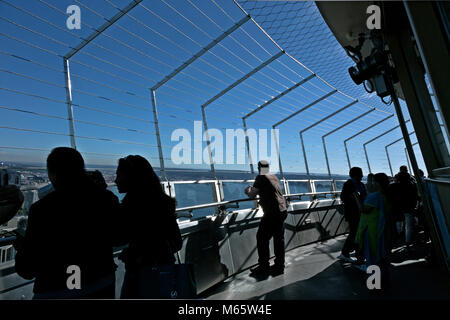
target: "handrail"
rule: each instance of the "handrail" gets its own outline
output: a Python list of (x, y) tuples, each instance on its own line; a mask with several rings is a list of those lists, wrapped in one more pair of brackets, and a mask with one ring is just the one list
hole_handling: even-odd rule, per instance
[(323, 192), (319, 192), (303, 193), (290, 194), (284, 195), (282, 196), (289, 198), (289, 197), (306, 196), (324, 195), (329, 194), (339, 194), (342, 192), (338, 191), (327, 191)]
[(429, 181), (430, 182), (435, 183), (450, 184), (450, 180), (442, 180), (436, 179), (426, 178), (425, 181)]
[[(179, 208), (176, 209), (176, 212), (183, 212), (187, 211), (191, 212), (195, 210), (213, 207), (221, 206), (229, 204), (236, 204), (240, 202), (245, 202), (258, 200), (258, 198), (253, 199), (249, 198), (244, 198), (246, 199), (240, 199), (224, 201), (217, 202), (204, 204), (185, 207)], [(334, 194), (338, 194), (341, 192), (337, 191), (324, 191), (326, 192), (304, 193), (290, 194), (282, 195), (286, 198), (306, 196), (314, 196), (319, 195)]]
[[(260, 198), (253, 198), (255, 199), (248, 198), (243, 199), (239, 199), (224, 201), (217, 202), (192, 206), (177, 208), (176, 211), (178, 217), (192, 217), (192, 214), (188, 215), (180, 215), (180, 213), (188, 211), (189, 212), (196, 210), (213, 207), (224, 206), (228, 204), (236, 204), (242, 202), (246, 202), (258, 200)], [(312, 196), (331, 194), (340, 194), (340, 191), (324, 191), (326, 192), (305, 193), (287, 194), (282, 196), (288, 199), (293, 197)], [(0, 247), (12, 243), (16, 236), (11, 236), (1, 239), (0, 240)], [(430, 178), (426, 180), (431, 180)], [(8, 244), (1, 244), (6, 243)]]
[[(230, 204), (237, 204), (241, 202), (248, 202), (258, 200), (254, 199), (244, 198), (246, 199), (239, 199), (216, 202), (196, 205), (179, 208), (176, 208), (177, 218), (192, 218), (193, 216), (192, 211), (201, 209), (224, 206)], [(222, 183), (231, 182), (250, 182), (255, 180), (249, 179), (233, 179), (229, 180), (225, 179), (219, 179), (217, 180), (207, 180), (169, 181), (169, 184), (186, 184), (213, 183), (218, 182)], [(283, 196), (289, 200), (294, 197), (311, 196), (311, 197), (329, 194), (335, 194), (340, 192), (332, 191), (327, 191), (325, 192), (305, 193), (289, 194)], [(310, 181), (315, 182), (327, 182), (332, 181), (335, 179), (319, 179), (307, 180), (286, 179), (287, 182), (306, 182)], [(46, 186), (27, 186), (20, 189), (23, 191), (27, 191), (38, 190)], [(116, 184), (109, 184), (108, 187), (115, 185)], [(336, 181), (340, 181), (342, 180), (334, 180)]]
[(226, 205), (235, 203), (253, 201), (257, 200), (257, 198), (253, 199), (248, 198), (244, 199), (240, 199), (224, 201), (217, 202), (204, 204), (191, 206), (179, 208), (176, 209), (176, 212), (192, 211), (197, 209), (201, 209)]

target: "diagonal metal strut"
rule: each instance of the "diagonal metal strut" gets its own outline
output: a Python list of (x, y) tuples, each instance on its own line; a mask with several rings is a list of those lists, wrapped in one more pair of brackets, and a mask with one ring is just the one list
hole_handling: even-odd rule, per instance
[[(304, 133), (314, 127), (330, 118), (352, 106), (358, 102), (358, 100), (356, 100), (339, 109), (327, 116), (316, 122), (304, 129), (299, 132), (301, 143), (306, 171), (309, 180), (310, 175), (309, 168), (304, 144), (303, 133)], [(326, 152), (325, 155), (327, 157)]]
[[(389, 133), (400, 127), (400, 125), (398, 125), (394, 127), (373, 138), (363, 144), (364, 151), (366, 159), (367, 165), (368, 165), (369, 173), (372, 173), (366, 147), (367, 145), (368, 144), (373, 142), (380, 138)], [(406, 123), (410, 121), (409, 119), (404, 122)]]

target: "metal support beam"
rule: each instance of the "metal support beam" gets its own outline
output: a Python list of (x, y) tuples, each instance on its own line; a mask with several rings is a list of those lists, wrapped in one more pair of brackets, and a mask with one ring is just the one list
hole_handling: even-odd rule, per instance
[(330, 179), (331, 177), (331, 171), (329, 161), (328, 155), (326, 147), (325, 139), (322, 135), (322, 144), (325, 157), (327, 167), (327, 171), (329, 176)]
[(385, 146), (385, 151), (388, 162), (389, 167), (391, 175), (391, 177), (395, 176), (393, 175), (393, 171), (391, 162), (388, 150), (388, 148), (389, 147)]
[(366, 160), (366, 161), (368, 167), (369, 173), (372, 173), (369, 160), (366, 147), (364, 144), (363, 148), (364, 146), (364, 152)]
[(200, 50), (189, 59), (182, 64), (182, 65), (177, 68), (155, 85), (152, 88), (156, 90), (179, 73), (212, 48), (232, 33), (239, 28), (246, 22), (250, 20), (250, 16), (246, 14), (246, 16), (215, 39), (213, 40), (206, 46)]
[[(246, 118), (247, 119), (248, 118), (279, 99), (296, 88), (297, 88), (310, 80), (316, 76), (315, 74), (311, 74), (311, 75), (303, 79), (299, 82), (294, 85), (281, 93), (275, 97), (266, 102), (255, 109), (248, 113), (243, 117), (242, 117), (246, 138), (246, 142), (249, 158), (250, 164), (251, 174), (254, 175), (254, 170), (251, 155), (249, 141), (247, 134)], [(278, 158), (280, 162), (280, 159), (278, 147), (278, 143), (277, 145)], [(280, 166), (280, 172), (282, 176), (282, 170)]]
[(375, 127), (394, 116), (394, 114), (391, 115), (385, 118), (360, 131), (348, 138), (344, 140), (344, 145), (348, 162), (349, 168), (350, 170), (351, 168), (351, 164), (348, 150), (347, 145), (348, 141), (352, 140), (353, 139), (363, 133)]
[(213, 159), (211, 146), (211, 142), (209, 134), (207, 120), (205, 111), (205, 107), (202, 106), (201, 111), (202, 109), (202, 116), (205, 133), (207, 142), (208, 151), (210, 162), (211, 173), (214, 179), (217, 180)]
[[(385, 151), (387, 158), (389, 166), (389, 167), (391, 174), (392, 178), (394, 176), (392, 167), (390, 157), (388, 150), (389, 147), (403, 140), (403, 137), (392, 142), (385, 146)], [(408, 134), (411, 135), (415, 133), (415, 131), (414, 131), (410, 133)], [(413, 146), (419, 143), (417, 143), (417, 142), (413, 144)]]
[[(323, 149), (324, 149), (325, 158), (327, 162), (327, 168), (330, 168), (328, 161), (328, 158), (326, 146), (326, 142), (325, 138), (330, 135), (345, 127), (354, 122), (375, 111), (377, 109), (373, 108), (368, 111), (339, 126), (331, 131), (322, 136)], [(344, 144), (346, 152), (347, 159), (349, 166), (349, 170), (350, 168), (350, 159), (349, 159), (347, 146), (348, 145)], [(330, 176), (330, 171), (329, 174)]]
[(245, 75), (223, 90), (207, 101), (202, 105), (202, 108), (205, 108), (219, 98), (238, 85), (262, 69), (266, 66), (280, 57), (285, 53), (284, 51), (280, 51), (280, 52), (273, 56)]
[(245, 140), (247, 149), (249, 162), (250, 166), (251, 175), (254, 176), (255, 176), (255, 174), (252, 157), (250, 147), (249, 139), (247, 129), (246, 118), (244, 117), (242, 118), (244, 131), (245, 136)]
[[(211, 171), (215, 180), (216, 178), (212, 154), (210, 137), (209, 135), (207, 122), (205, 108), (219, 98), (238, 85), (244, 81), (269, 64), (277, 59), (285, 53), (284, 51), (280, 51), (280, 52), (273, 56), (245, 75), (233, 83), (223, 90), (207, 101), (201, 106), (203, 122), (204, 127), (205, 131), (208, 149), (210, 161)], [(248, 148), (249, 151), (249, 145)]]
[(295, 112), (290, 115), (282, 120), (273, 125), (274, 128), (277, 127), (283, 123), (297, 115), (302, 112), (308, 109), (316, 104), (321, 101), (327, 98), (337, 92), (337, 90), (334, 90), (330, 92), (316, 100), (306, 106)]
[(307, 175), (309, 181), (310, 179), (310, 175), (309, 168), (306, 155), (306, 150), (304, 145), (304, 141), (303, 137), (302, 132), (299, 133), (300, 137), (302, 150), (304, 160), (305, 168)]
[(151, 94), (151, 98), (153, 110), (153, 114), (155, 126), (156, 135), (157, 139), (157, 143), (159, 156), (160, 164), (161, 177), (162, 179), (167, 181), (167, 177), (165, 172), (165, 168), (163, 155), (162, 146), (159, 127), (159, 123), (157, 110), (156, 97), (155, 90), (151, 89), (150, 88)]
[[(287, 117), (273, 125), (272, 128), (274, 129), (278, 126), (295, 116), (304, 111), (308, 109), (317, 103), (327, 98), (337, 92), (337, 90), (334, 90), (316, 100)], [(279, 161), (280, 173), (282, 176), (282, 170), (281, 159), (279, 149), (278, 151), (278, 157)], [(309, 178), (309, 173), (308, 176)]]
[(280, 177), (282, 179), (284, 179), (284, 175), (282, 167), (282, 163), (281, 160), (279, 147), (278, 142), (278, 136), (277, 138), (275, 127), (273, 127), (272, 130), (273, 130), (273, 134), (275, 139), (275, 143), (278, 159), (279, 163)]
[(71, 80), (70, 73), (69, 60), (65, 58), (63, 58), (64, 72), (65, 80), (66, 98), (67, 110), (68, 114), (69, 130), (71, 146), (72, 148), (76, 149), (74, 122), (73, 110), (72, 101)]
[[(299, 132), (302, 147), (303, 155), (306, 171), (308, 178), (309, 180), (310, 178), (310, 174), (307, 159), (306, 152), (304, 144), (303, 133), (304, 133), (317, 125), (343, 111), (347, 109), (352, 106), (358, 102), (358, 100), (356, 100), (339, 109), (327, 116), (316, 122), (304, 129)], [(327, 159), (327, 156), (325, 152), (325, 156)]]
[(311, 75), (303, 79), (302, 80), (291, 87), (280, 93), (280, 94), (261, 105), (244, 116), (243, 118), (247, 118), (260, 111), (261, 110), (287, 94), (288, 93), (302, 85), (310, 80), (315, 77), (316, 77), (316, 74), (311, 74)]
[(112, 25), (123, 16), (126, 14), (139, 4), (143, 0), (131, 0), (133, 1), (122, 10), (110, 19), (108, 19), (106, 23), (105, 23), (86, 39), (84, 40), (64, 56), (67, 59), (69, 59), (84, 47)]
[[(410, 172), (412, 172), (411, 167), (411, 166), (407, 152), (407, 148), (406, 147), (404, 148), (405, 156), (406, 158), (409, 171)], [(414, 146), (413, 144), (412, 146)]]
[[(372, 173), (370, 165), (369, 158), (367, 152), (367, 147), (366, 149), (367, 144), (371, 143), (376, 140), (391, 132), (400, 127), (401, 127), (401, 124), (390, 129), (375, 137), (364, 143), (363, 146), (366, 159), (369, 171), (369, 173)], [(409, 119), (405, 121), (405, 123), (410, 121)]]
[(407, 130), (406, 123), (404, 119), (400, 104), (399, 103), (398, 98), (393, 89), (391, 95), (395, 108), (399, 122), (400, 128), (401, 128), (406, 147), (408, 151), (409, 156), (413, 170), (417, 183), (419, 189), (420, 195), (424, 195), (423, 187), (421, 182), (419, 182), (420, 178), (418, 164), (415, 156), (410, 138)]

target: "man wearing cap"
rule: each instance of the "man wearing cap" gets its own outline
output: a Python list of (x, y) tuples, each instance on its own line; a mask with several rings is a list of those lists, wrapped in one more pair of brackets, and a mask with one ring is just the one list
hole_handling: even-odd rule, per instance
[[(269, 173), (269, 162), (262, 160), (258, 162), (259, 175), (255, 179), (254, 185), (246, 188), (245, 193), (252, 199), (259, 195), (259, 203), (263, 210), (264, 214), (261, 220), (257, 234), (258, 264), (256, 268), (251, 269), (252, 275), (278, 275), (284, 273), (285, 254), (284, 241), (284, 221), (287, 216), (287, 209), (285, 200), (282, 194), (278, 178), (273, 174)], [(269, 261), (270, 255), (269, 242), (272, 237), (274, 241), (275, 264), (270, 268)]]

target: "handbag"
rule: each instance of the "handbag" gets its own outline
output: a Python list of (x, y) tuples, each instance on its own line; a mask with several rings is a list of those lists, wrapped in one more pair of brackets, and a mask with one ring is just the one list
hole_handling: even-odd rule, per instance
[(158, 266), (141, 266), (138, 277), (139, 278), (138, 289), (140, 298), (147, 299), (195, 299), (197, 295), (197, 291), (194, 273), (193, 264), (180, 263), (179, 253), (177, 256), (178, 263), (174, 264)]

